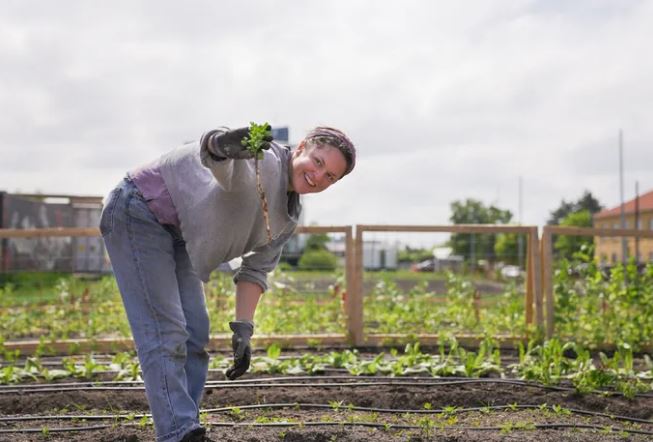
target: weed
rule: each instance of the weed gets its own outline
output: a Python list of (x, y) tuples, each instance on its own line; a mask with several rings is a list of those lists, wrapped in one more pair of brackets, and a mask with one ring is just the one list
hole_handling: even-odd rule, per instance
[(272, 242), (272, 235), (270, 225), (267, 199), (261, 183), (259, 162), (263, 157), (263, 146), (267, 135), (269, 134), (270, 126), (267, 122), (260, 125), (253, 122), (250, 122), (249, 137), (245, 137), (242, 141), (242, 145), (247, 147), (248, 150), (253, 154), (255, 162), (256, 182), (256, 186), (259, 196), (266, 227), (268, 242)]

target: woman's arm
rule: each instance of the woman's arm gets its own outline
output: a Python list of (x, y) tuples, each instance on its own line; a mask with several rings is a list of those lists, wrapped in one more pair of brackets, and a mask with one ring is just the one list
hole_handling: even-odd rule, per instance
[(254, 316), (258, 303), (263, 291), (260, 285), (252, 282), (241, 280), (236, 285), (236, 304), (235, 319), (239, 321), (253, 321)]
[(233, 332), (232, 341), (232, 346), (234, 353), (234, 362), (232, 367), (226, 371), (226, 375), (229, 379), (233, 380), (239, 377), (246, 372), (249, 367), (251, 359), (251, 349), (250, 340), (254, 331), (253, 317), (259, 300), (263, 290), (258, 284), (246, 281), (239, 281), (236, 285), (236, 320), (229, 323), (230, 327)]

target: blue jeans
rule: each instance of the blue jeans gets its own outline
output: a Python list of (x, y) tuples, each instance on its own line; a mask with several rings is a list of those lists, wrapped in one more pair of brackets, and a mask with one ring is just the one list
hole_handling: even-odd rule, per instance
[(109, 255), (131, 328), (141, 366), (146, 392), (159, 442), (177, 441), (190, 431), (199, 427), (199, 405), (207, 376), (209, 357), (206, 348), (209, 338), (209, 322), (202, 283), (193, 269), (179, 229), (158, 222), (135, 185), (126, 178), (109, 195), (101, 216), (100, 229)]

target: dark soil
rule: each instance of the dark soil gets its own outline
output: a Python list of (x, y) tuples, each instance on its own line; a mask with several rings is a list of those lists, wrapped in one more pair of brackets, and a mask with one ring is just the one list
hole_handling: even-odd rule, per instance
[[(263, 386), (249, 385), (236, 388), (221, 384), (207, 389), (203, 404), (203, 409), (258, 404), (296, 403), (332, 405), (326, 409), (274, 408), (208, 413), (205, 418), (210, 430), (211, 438), (217, 441), (267, 441), (274, 440), (297, 441), (500, 441), (606, 441), (623, 440), (626, 435), (607, 431), (609, 427), (653, 431), (653, 424), (644, 423), (634, 424), (611, 418), (554, 411), (553, 406), (653, 420), (653, 397), (640, 396), (630, 401), (624, 397), (593, 394), (583, 395), (531, 386), (520, 386), (496, 383), (473, 383), (469, 384), (426, 386), (380, 385), (366, 386)], [(0, 413), (2, 417), (40, 415), (85, 415), (135, 413), (148, 413), (148, 408), (143, 390), (123, 391), (89, 391), (42, 393), (0, 393)], [(38, 433), (0, 433), (0, 441), (154, 441), (152, 426), (139, 426), (137, 419), (131, 422), (104, 420), (97, 421), (45, 420), (17, 422), (0, 421), (0, 430), (23, 428), (40, 429)], [(524, 405), (548, 405), (546, 409), (490, 410), (433, 414), (376, 413), (347, 410), (347, 405), (403, 410), (443, 409), (447, 407), (465, 408), (515, 404)], [(104, 425), (110, 426), (100, 430), (56, 433), (57, 427)], [(556, 429), (537, 429), (533, 425), (548, 424), (596, 425), (599, 429), (562, 428)], [(248, 425), (254, 423), (279, 423), (279, 421), (306, 424), (301, 427), (259, 427)], [(368, 422), (379, 424), (379, 429), (336, 424)], [(653, 440), (653, 435), (629, 435), (628, 440), (638, 441)], [(383, 428), (384, 424), (414, 425), (416, 429)], [(330, 423), (331, 426), (311, 427), (310, 422)], [(478, 427), (495, 428), (481, 432)]]

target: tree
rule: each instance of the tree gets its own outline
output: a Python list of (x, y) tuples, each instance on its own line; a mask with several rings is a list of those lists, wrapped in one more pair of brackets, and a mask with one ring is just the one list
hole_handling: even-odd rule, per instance
[(327, 234), (312, 234), (307, 239), (306, 244), (298, 263), (298, 268), (305, 270), (315, 270), (334, 271), (337, 265), (337, 257), (330, 252), (326, 245), (331, 240)]
[(331, 240), (327, 234), (311, 234), (307, 239), (305, 250), (327, 250), (326, 244)]
[[(463, 202), (459, 201), (454, 201), (451, 205), (451, 212), (450, 221), (454, 224), (504, 224), (509, 223), (512, 217), (512, 213), (508, 210), (503, 210), (492, 205), (487, 207), (480, 201), (473, 199), (468, 199)], [(482, 258), (492, 262), (496, 260), (495, 247), (496, 235), (487, 234), (483, 235), (462, 233), (464, 234), (453, 234), (449, 242), (454, 254), (468, 257), (468, 258), (474, 266), (476, 261)]]
[(401, 263), (415, 263), (423, 261), (429, 259), (433, 259), (433, 251), (428, 249), (416, 248), (412, 248), (407, 245), (404, 249), (400, 250), (398, 254), (398, 261)]
[(507, 264), (516, 265), (523, 264), (519, 262), (519, 251), (518, 234), (508, 233), (506, 234), (499, 234), (496, 239), (494, 247), (496, 258)]
[(559, 225), (563, 219), (572, 213), (587, 210), (592, 215), (602, 210), (603, 208), (599, 201), (590, 193), (592, 192), (586, 190), (578, 200), (574, 202), (568, 202), (563, 199), (559, 207), (550, 213), (550, 217), (546, 224), (551, 225)]
[[(579, 252), (583, 246), (593, 246), (593, 237), (561, 235), (555, 239), (554, 248), (560, 255), (566, 258), (572, 258), (574, 253)], [(569, 214), (561, 220), (560, 225), (564, 226), (583, 227), (592, 227), (592, 216), (589, 210), (580, 210)]]
[(307, 250), (302, 255), (299, 260), (298, 265), (300, 269), (305, 270), (334, 271), (337, 265), (337, 258), (327, 250)]

